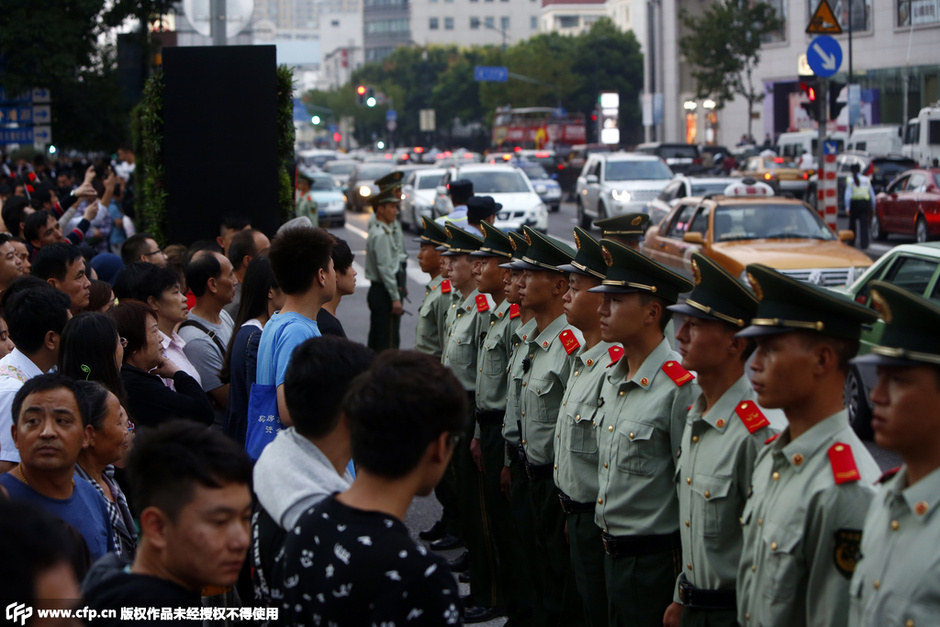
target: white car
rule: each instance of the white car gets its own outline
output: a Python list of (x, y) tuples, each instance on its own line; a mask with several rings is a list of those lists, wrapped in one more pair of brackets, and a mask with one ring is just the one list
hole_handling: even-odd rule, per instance
[(630, 213), (646, 212), (648, 203), (654, 199), (673, 178), (673, 173), (663, 160), (655, 156), (619, 152), (615, 153), (596, 153), (589, 156), (576, 183), (576, 198), (578, 221), (582, 228), (589, 229), (594, 220)]
[(680, 199), (691, 196), (704, 196), (710, 194), (722, 194), (729, 184), (741, 182), (741, 178), (715, 177), (689, 177), (685, 175), (678, 175), (668, 183), (658, 196), (648, 203), (646, 213), (650, 214), (650, 224), (659, 224), (666, 215), (677, 203)]
[(523, 226), (529, 226), (544, 233), (548, 227), (548, 208), (536, 192), (528, 177), (520, 170), (514, 166), (493, 164), (470, 164), (449, 167), (436, 191), (435, 208), (439, 216), (451, 213), (453, 206), (446, 188), (450, 181), (461, 179), (468, 179), (473, 183), (474, 195), (481, 196), (492, 196), (502, 207), (497, 216), (494, 226), (505, 231), (521, 231)]
[(405, 178), (402, 187), (402, 200), (399, 210), (399, 218), (404, 229), (412, 230), (417, 233), (422, 229), (422, 216), (431, 219), (438, 217), (434, 211), (434, 205), (436, 189), (440, 184), (446, 170), (439, 168), (414, 169)]

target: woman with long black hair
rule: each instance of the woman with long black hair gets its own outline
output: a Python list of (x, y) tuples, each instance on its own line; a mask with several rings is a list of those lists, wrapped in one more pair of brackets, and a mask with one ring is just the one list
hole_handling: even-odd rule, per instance
[(114, 320), (106, 314), (94, 312), (86, 312), (76, 316), (69, 321), (63, 330), (57, 370), (62, 374), (74, 379), (98, 382), (114, 394), (123, 405), (126, 400), (125, 389), (121, 379), (120, 370), (123, 360), (126, 340), (119, 336)]

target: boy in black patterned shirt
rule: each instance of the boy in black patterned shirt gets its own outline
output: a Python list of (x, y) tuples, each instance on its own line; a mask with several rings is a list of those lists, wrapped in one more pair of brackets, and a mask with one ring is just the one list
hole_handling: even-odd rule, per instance
[(352, 455), (357, 464), (357, 478), (347, 491), (335, 494), (307, 510), (285, 541), (284, 549), (274, 569), (272, 596), (281, 605), (280, 620), (293, 625), (334, 625), (338, 627), (372, 625), (421, 626), (462, 625), (462, 611), (457, 585), (444, 560), (413, 540), (402, 521), (415, 495), (428, 495), (441, 478), (453, 452), (457, 435), (463, 432), (467, 413), (465, 392), (452, 373), (432, 357), (415, 351), (391, 351), (380, 354), (369, 371), (352, 383), (343, 405), (351, 435)]

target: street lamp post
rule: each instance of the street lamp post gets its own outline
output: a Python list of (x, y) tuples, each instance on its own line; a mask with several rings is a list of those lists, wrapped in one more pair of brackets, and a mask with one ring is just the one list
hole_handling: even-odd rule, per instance
[(484, 28), (485, 28), (499, 32), (502, 36), (502, 51), (505, 52), (507, 45), (508, 33), (504, 29), (496, 27), (495, 25), (487, 25), (484, 21)]

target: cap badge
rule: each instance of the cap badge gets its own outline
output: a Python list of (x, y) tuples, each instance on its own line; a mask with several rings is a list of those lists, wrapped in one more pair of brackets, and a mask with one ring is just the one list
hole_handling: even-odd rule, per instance
[(634, 226), (639, 226), (644, 218), (641, 216), (636, 216), (630, 223)]
[(529, 246), (532, 246), (532, 241), (529, 233), (527, 231), (523, 233), (526, 241)]
[(580, 252), (581, 246), (581, 244), (579, 236), (576, 230), (573, 234), (574, 240), (577, 248)]
[(747, 276), (748, 280), (756, 297), (759, 301), (763, 299), (763, 293), (760, 285), (756, 278), (748, 271)]
[(692, 268), (693, 280), (696, 285), (701, 284), (702, 278), (700, 270), (697, 261), (693, 259), (691, 263)]
[(885, 323), (890, 323), (892, 319), (892, 312), (886, 299), (876, 290), (872, 288), (871, 292), (873, 308), (877, 311)]
[(610, 252), (606, 246), (602, 246), (601, 249), (604, 260), (608, 267), (613, 266), (614, 262), (613, 258)]
[(510, 243), (511, 247), (515, 252), (517, 249), (517, 245), (515, 240), (511, 238), (510, 237)]
[(453, 238), (453, 235), (449, 227), (445, 227), (445, 231), (447, 236), (449, 239)]

